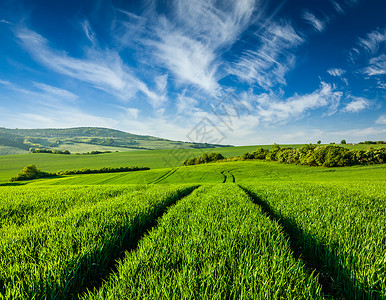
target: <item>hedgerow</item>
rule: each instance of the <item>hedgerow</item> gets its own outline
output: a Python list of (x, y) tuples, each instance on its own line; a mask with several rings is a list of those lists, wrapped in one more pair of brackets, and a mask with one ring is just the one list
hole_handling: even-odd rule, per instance
[(147, 170), (151, 169), (147, 167), (139, 167), (135, 166), (125, 167), (120, 167), (114, 168), (110, 167), (106, 167), (99, 169), (93, 169), (85, 168), (78, 170), (74, 170), (60, 171), (56, 173), (50, 173), (41, 171), (34, 165), (29, 165), (24, 168), (16, 177), (11, 178), (10, 182), (28, 180), (50, 177), (65, 175), (85, 174), (106, 173), (127, 172), (134, 171)]
[(236, 157), (224, 158), (221, 154), (211, 153), (185, 160), (182, 164), (186, 166), (218, 161), (228, 161), (247, 160), (260, 159), (290, 164), (296, 164), (312, 166), (335, 167), (339, 167), (356, 165), (375, 164), (381, 164), (386, 162), (386, 147), (378, 148), (369, 148), (365, 150), (356, 149), (350, 150), (346, 148), (335, 145), (328, 145), (322, 146), (311, 144), (307, 144), (298, 149), (287, 147), (282, 148), (275, 143), (270, 151), (261, 147), (251, 153), (246, 152), (241, 156)]

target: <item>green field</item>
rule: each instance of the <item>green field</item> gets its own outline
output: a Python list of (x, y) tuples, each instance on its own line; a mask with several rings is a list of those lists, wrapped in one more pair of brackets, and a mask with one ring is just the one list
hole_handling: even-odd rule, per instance
[[(254, 160), (250, 161), (221, 162), (181, 167), (182, 155), (193, 157), (203, 153), (199, 150), (189, 149), (179, 153), (171, 150), (135, 151), (85, 156), (41, 154), (0, 156), (0, 299), (105, 299), (386, 299), (386, 164), (335, 168), (313, 167)], [(149, 166), (151, 170), (120, 173), (70, 175), (12, 183), (7, 181), (28, 164), (36, 164), (42, 171), (53, 171), (91, 168), (132, 166)], [(256, 146), (217, 148), (226, 158), (255, 150)]]
[[(184, 149), (162, 150), (141, 150), (93, 155), (64, 155), (40, 153), (31, 153), (12, 155), (0, 155), (0, 184), (8, 182), (10, 178), (15, 176), (27, 165), (34, 164), (41, 170), (48, 172), (55, 172), (67, 170), (87, 168), (96, 169), (106, 167), (118, 167), (135, 165), (136, 166), (145, 166), (154, 169), (179, 167), (185, 159), (201, 155), (204, 153), (213, 152), (221, 153), (225, 157), (232, 157), (239, 156), (247, 152), (251, 152), (255, 150), (259, 147), (263, 147), (270, 150), (273, 145), (266, 145), (264, 146), (251, 146), (229, 147), (213, 149)], [(366, 149), (369, 145), (346, 145), (351, 149)], [(304, 145), (281, 145), (285, 147), (289, 146), (295, 148), (299, 148)], [(379, 147), (383, 145), (370, 145), (373, 147)]]

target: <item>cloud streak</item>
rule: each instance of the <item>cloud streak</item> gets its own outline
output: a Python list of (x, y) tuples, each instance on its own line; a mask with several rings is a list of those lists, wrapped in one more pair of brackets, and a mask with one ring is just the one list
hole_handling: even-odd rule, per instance
[(339, 77), (346, 73), (346, 71), (342, 69), (338, 68), (335, 68), (331, 69), (327, 70), (327, 71), (330, 75), (335, 77)]
[(248, 0), (236, 1), (228, 3), (202, 0), (190, 1), (175, 0), (170, 2), (168, 7), (169, 13), (160, 15), (154, 9), (147, 13), (146, 19), (121, 10), (118, 10), (127, 17), (128, 21), (120, 21), (120, 34), (127, 38), (131, 32), (131, 39), (122, 38), (127, 44), (131, 44), (133, 39), (137, 40), (146, 48), (150, 47), (154, 50), (150, 51), (157, 63), (163, 66), (169, 71), (177, 85), (188, 84), (212, 95), (216, 94), (221, 87), (218, 82), (222, 75), (219, 69), (221, 53), (238, 40), (247, 27), (251, 25), (256, 17), (256, 1)]
[(321, 32), (325, 29), (325, 22), (322, 21), (318, 19), (315, 15), (308, 11), (303, 12), (303, 16), (304, 20), (312, 26), (316, 31)]
[(345, 106), (342, 110), (344, 112), (354, 113), (357, 112), (361, 111), (369, 107), (370, 105), (370, 101), (367, 99), (359, 97), (352, 97), (353, 100)]
[(41, 83), (34, 82), (34, 86), (46, 93), (48, 95), (50, 95), (54, 97), (57, 97), (65, 99), (72, 101), (76, 100), (78, 97), (78, 96), (64, 89), (59, 88), (49, 85)]
[(303, 95), (295, 95), (289, 98), (284, 101), (276, 96), (267, 94), (256, 95), (252, 95), (248, 101), (252, 106), (255, 102), (257, 107), (256, 116), (265, 124), (286, 123), (292, 119), (299, 119), (304, 117), (307, 112), (313, 110), (321, 108), (327, 108), (328, 115), (331, 115), (335, 113), (343, 95), (341, 91), (336, 91), (335, 87), (330, 84), (321, 81), (321, 87), (312, 93)]
[(258, 33), (261, 44), (258, 49), (245, 51), (237, 62), (231, 65), (228, 70), (230, 74), (234, 75), (241, 80), (251, 84), (255, 83), (262, 88), (267, 90), (278, 84), (286, 85), (285, 76), (288, 71), (293, 68), (297, 57), (290, 52), (295, 48), (304, 42), (304, 40), (289, 23), (278, 24), (274, 23), (267, 27), (262, 33)]
[(377, 124), (382, 125), (386, 125), (386, 115), (382, 115), (374, 122)]
[(87, 83), (96, 88), (116, 96), (123, 101), (127, 101), (133, 98), (137, 92), (141, 92), (153, 101), (158, 98), (157, 94), (150, 89), (145, 83), (138, 79), (124, 63), (119, 55), (116, 51), (108, 50), (100, 50), (90, 49), (87, 53), (87, 57), (82, 59), (68, 56), (65, 52), (58, 51), (51, 48), (47, 40), (39, 34), (26, 28), (21, 28), (16, 34), (22, 44), (37, 61), (58, 73), (63, 74)]

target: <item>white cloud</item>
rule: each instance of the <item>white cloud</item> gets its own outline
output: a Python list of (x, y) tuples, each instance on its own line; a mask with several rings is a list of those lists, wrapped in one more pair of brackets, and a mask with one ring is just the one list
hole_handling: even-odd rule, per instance
[(381, 81), (381, 78), (376, 78), (382, 75), (386, 75), (386, 56), (385, 52), (386, 48), (386, 27), (382, 29), (373, 30), (369, 33), (363, 38), (358, 38), (357, 47), (352, 49), (350, 56), (351, 61), (357, 66), (361, 66), (357, 72), (367, 76), (375, 77), (378, 82), (378, 87), (382, 88), (384, 82)]
[(347, 104), (345, 108), (342, 109), (343, 112), (358, 112), (363, 110), (369, 107), (370, 106), (370, 102), (368, 99), (357, 97), (352, 97), (353, 100), (349, 103)]
[(343, 8), (342, 8), (341, 4), (338, 3), (338, 1), (330, 0), (331, 3), (334, 7), (337, 12), (343, 14), (345, 13)]
[(209, 92), (213, 92), (219, 88), (215, 74), (218, 66), (214, 63), (215, 55), (210, 49), (200, 42), (187, 37), (180, 33), (175, 32), (167, 34), (165, 30), (162, 34), (160, 32), (161, 42), (155, 44), (157, 49), (157, 55), (160, 61), (165, 64), (170, 71), (176, 76), (179, 81), (191, 83)]
[(163, 74), (165, 75), (156, 76), (155, 79), (157, 90), (161, 93), (163, 93), (167, 90), (168, 74)]
[(184, 28), (184, 32), (198, 41), (201, 41), (212, 49), (217, 49), (222, 46), (231, 44), (237, 39), (239, 35), (248, 25), (254, 12), (258, 8), (255, 1), (251, 0), (244, 0), (225, 3), (221, 3), (211, 0), (199, 0), (193, 1), (177, 0), (172, 3), (175, 8), (176, 18), (176, 22), (180, 28)]
[(386, 115), (382, 115), (374, 122), (377, 124), (382, 125), (386, 125)]
[(127, 115), (132, 118), (135, 119), (139, 118), (138, 117), (139, 111), (139, 109), (133, 108), (127, 108), (126, 111), (127, 111)]
[(133, 40), (138, 40), (145, 48), (147, 52), (151, 46), (153, 56), (158, 64), (165, 66), (174, 77), (173, 80), (177, 85), (188, 84), (198, 88), (212, 95), (216, 94), (220, 88), (218, 81), (221, 76), (218, 72), (221, 52), (238, 40), (243, 32), (253, 21), (253, 16), (257, 10), (256, 1), (248, 0), (229, 2), (220, 2), (212, 0), (198, 0), (194, 1), (172, 0), (167, 8), (169, 12), (164, 15), (158, 15), (154, 9), (150, 9), (145, 13), (146, 19), (120, 10), (129, 21), (120, 21), (119, 31), (121, 43), (131, 45)]
[(0, 84), (5, 85), (9, 85), (12, 83), (8, 82), (10, 81), (0, 80)]
[(369, 53), (371, 54), (375, 54), (380, 48), (382, 44), (386, 42), (386, 27), (385, 29), (377, 31), (377, 30), (371, 32), (367, 34), (366, 38), (359, 38), (359, 40), (358, 44)]
[(304, 20), (305, 20), (314, 27), (314, 29), (320, 32), (322, 32), (323, 31), (325, 27), (325, 23), (317, 18), (316, 17), (315, 15), (308, 11), (305, 11), (303, 14), (303, 16)]
[(47, 101), (34, 101), (33, 106), (26, 104), (24, 109), (23, 107), (19, 113), (16, 113), (7, 111), (1, 112), (0, 116), (3, 126), (10, 128), (59, 128), (85, 126), (106, 127), (117, 127), (118, 121), (110, 118), (97, 116), (83, 112), (79, 108), (59, 102), (51, 103)]
[(194, 112), (197, 112), (198, 101), (190, 97), (185, 96), (185, 93), (178, 95), (176, 106), (177, 108), (177, 112), (179, 115), (184, 114), (182, 115), (191, 114)]
[(264, 94), (252, 97), (257, 104), (257, 110), (256, 115), (264, 124), (281, 123), (285, 123), (294, 118), (302, 118), (308, 111), (320, 108), (327, 108), (328, 112), (327, 114), (331, 115), (336, 112), (342, 96), (342, 92), (336, 91), (334, 86), (323, 82), (321, 82), (321, 87), (312, 93), (304, 95), (296, 95), (283, 101), (272, 95)]
[(94, 33), (88, 20), (84, 20), (81, 24), (83, 30), (86, 36), (92, 44), (93, 45), (97, 44), (96, 43), (96, 40), (95, 33)]
[(353, 137), (350, 139), (354, 139), (354, 137), (357, 141), (372, 140), (377, 140), (384, 137), (385, 132), (386, 134), (386, 129), (369, 127), (370, 128), (366, 128), (354, 129), (331, 132), (332, 135), (338, 136), (342, 137), (343, 136)]
[(269, 24), (267, 28), (262, 30), (263, 32), (259, 33), (261, 44), (257, 50), (249, 50), (244, 52), (239, 60), (228, 68), (228, 72), (237, 76), (240, 80), (248, 82), (249, 84), (256, 83), (264, 89), (268, 89), (278, 84), (286, 85), (285, 77), (286, 73), (294, 66), (296, 58), (290, 51), (305, 41), (298, 35), (293, 27), (289, 23), (279, 24), (275, 23)]
[(13, 83), (8, 81), (4, 81), (0, 80), (0, 84), (3, 84), (7, 89), (15, 91), (19, 93), (21, 93), (29, 95), (35, 95), (44, 96), (41, 94), (36, 92), (23, 88), (18, 85), (14, 84)]
[(116, 96), (123, 101), (131, 100), (139, 90), (153, 101), (157, 100), (157, 94), (150, 90), (145, 83), (138, 79), (129, 68), (125, 65), (117, 52), (110, 50), (104, 50), (90, 49), (87, 53), (87, 57), (82, 59), (70, 57), (64, 52), (57, 51), (50, 48), (46, 39), (39, 34), (30, 30), (24, 28), (17, 31), (16, 35), (21, 41), (23, 45), (37, 61), (49, 68), (57, 72), (77, 79), (90, 84), (94, 87)]
[(326, 71), (332, 76), (339, 77), (343, 75), (346, 71), (342, 69), (338, 68), (333, 68)]
[(1, 18), (0, 23), (9, 24), (7, 25), (12, 25), (14, 24), (4, 19), (2, 19)]
[(78, 96), (64, 89), (59, 88), (49, 85), (41, 83), (35, 82), (34, 81), (34, 86), (48, 94), (54, 97), (58, 97), (69, 100), (75, 100), (79, 97)]
[(370, 76), (381, 75), (385, 75), (386, 73), (386, 56), (385, 54), (381, 54), (380, 56), (374, 57), (369, 60), (369, 66), (364, 69), (364, 73)]

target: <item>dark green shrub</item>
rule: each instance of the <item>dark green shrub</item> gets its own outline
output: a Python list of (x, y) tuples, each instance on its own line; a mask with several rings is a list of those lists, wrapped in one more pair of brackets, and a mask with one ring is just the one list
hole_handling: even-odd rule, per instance
[(15, 177), (11, 178), (10, 182), (18, 181), (29, 180), (47, 177), (57, 176), (53, 173), (49, 173), (41, 171), (34, 165), (29, 165), (25, 167), (24, 167), (22, 171)]

